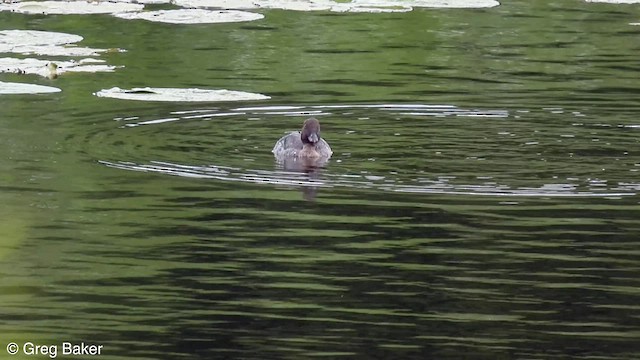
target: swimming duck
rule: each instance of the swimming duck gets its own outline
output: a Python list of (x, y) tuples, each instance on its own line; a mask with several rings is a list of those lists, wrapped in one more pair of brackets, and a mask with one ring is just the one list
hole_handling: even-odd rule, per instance
[(320, 124), (318, 120), (314, 118), (310, 118), (305, 120), (301, 131), (294, 131), (284, 136), (278, 140), (272, 150), (276, 158), (280, 160), (297, 159), (320, 161), (324, 162), (330, 158), (332, 154), (331, 148), (327, 142), (320, 137)]

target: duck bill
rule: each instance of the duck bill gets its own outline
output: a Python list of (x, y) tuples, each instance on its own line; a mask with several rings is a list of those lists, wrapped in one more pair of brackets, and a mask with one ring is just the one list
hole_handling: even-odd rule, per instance
[(309, 135), (307, 138), (310, 143), (317, 143), (319, 140), (319, 135), (316, 133), (314, 132), (310, 134)]

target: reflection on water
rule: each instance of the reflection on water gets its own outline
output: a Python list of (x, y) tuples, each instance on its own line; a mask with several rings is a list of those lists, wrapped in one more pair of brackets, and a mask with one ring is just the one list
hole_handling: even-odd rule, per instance
[[(640, 360), (640, 234), (637, 48), (634, 7), (571, 1), (537, 2), (514, 0), (489, 10), (421, 10), (400, 14), (340, 14), (264, 11), (265, 20), (251, 25), (171, 26), (132, 21), (124, 32), (120, 20), (110, 17), (27, 16), (0, 12), (0, 27), (38, 29), (82, 34), (92, 47), (122, 46), (129, 52), (104, 55), (121, 70), (109, 75), (63, 77), (43, 83), (63, 90), (52, 95), (0, 97), (0, 296), (0, 353), (9, 342), (51, 344), (67, 341), (104, 344), (104, 359), (535, 359)], [(129, 102), (92, 96), (97, 90), (117, 86), (225, 88), (269, 94), (272, 100), (246, 103), (189, 104)], [(324, 167), (311, 171), (286, 169), (273, 161), (272, 144), (308, 116), (319, 117), (334, 154)], [(1, 81), (24, 82), (19, 74)]]
[[(312, 206), (287, 190), (267, 189), (248, 183), (235, 183), (143, 174), (104, 168), (106, 188), (75, 192), (78, 203), (65, 216), (65, 222), (35, 228), (31, 240), (39, 246), (20, 252), (20, 265), (2, 271), (7, 282), (3, 285), (3, 308), (12, 321), (21, 323), (22, 336), (46, 339), (52, 333), (104, 343), (109, 352), (125, 357), (163, 357), (166, 353), (207, 358), (294, 358), (316, 356), (368, 358), (378, 356), (457, 358), (460, 351), (473, 353), (472, 358), (566, 357), (568, 346), (585, 358), (630, 358), (636, 353), (637, 319), (624, 315), (638, 312), (637, 249), (638, 214), (637, 200), (577, 198), (520, 199), (432, 195), (415, 198), (405, 194), (356, 189), (321, 189), (324, 193)], [(127, 179), (120, 174), (138, 174)]]

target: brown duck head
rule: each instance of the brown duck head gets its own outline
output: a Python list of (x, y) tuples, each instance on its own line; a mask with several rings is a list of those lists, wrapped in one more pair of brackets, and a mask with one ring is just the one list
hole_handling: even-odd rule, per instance
[(315, 145), (321, 139), (320, 134), (320, 125), (318, 120), (314, 118), (310, 118), (304, 121), (301, 133), (301, 140), (303, 144), (311, 144)]

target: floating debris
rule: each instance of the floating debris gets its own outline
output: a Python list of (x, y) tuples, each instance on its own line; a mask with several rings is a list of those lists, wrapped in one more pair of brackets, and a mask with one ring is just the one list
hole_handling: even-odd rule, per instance
[(22, 83), (6, 82), (0, 82), (0, 95), (15, 94), (29, 94), (50, 93), (54, 93), (59, 92), (62, 90), (54, 87), (39, 85)]
[(141, 11), (145, 6), (141, 4), (124, 2), (94, 1), (24, 1), (26, 2), (4, 3), (0, 3), (0, 11), (8, 11), (27, 14), (105, 14), (136, 11)]
[(253, 93), (238, 91), (233, 91), (222, 89), (216, 90), (212, 90), (192, 88), (155, 88), (147, 87), (143, 88), (123, 89), (116, 87), (109, 89), (103, 89), (93, 94), (99, 97), (105, 97), (128, 100), (149, 101), (176, 102), (209, 102), (232, 101), (238, 101), (261, 100), (270, 99), (270, 97), (262, 94)]
[(54, 79), (58, 77), (58, 73), (57, 68), (58, 70), (58, 66), (56, 63), (52, 62), (51, 62), (47, 64), (48, 75), (46, 76), (51, 79)]
[(258, 20), (264, 18), (264, 15), (249, 12), (234, 10), (220, 10), (216, 11), (212, 10), (194, 9), (179, 9), (177, 10), (164, 10), (143, 12), (127, 13), (118, 13), (114, 15), (120, 18), (132, 20), (137, 19), (141, 19), (156, 22), (160, 22), (178, 24), (195, 24), (218, 23), (238, 22)]

